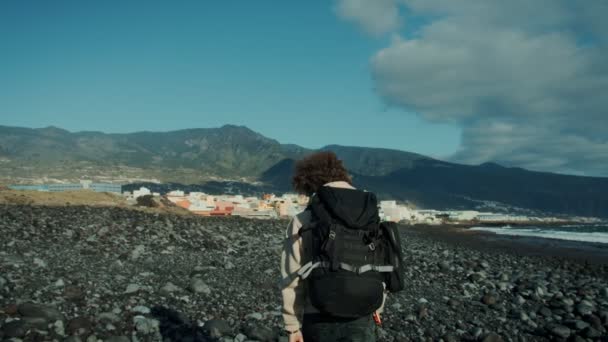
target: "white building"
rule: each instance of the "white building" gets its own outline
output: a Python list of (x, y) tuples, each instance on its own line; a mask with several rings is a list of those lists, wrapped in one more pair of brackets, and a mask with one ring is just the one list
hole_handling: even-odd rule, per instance
[(185, 196), (184, 191), (180, 190), (174, 190), (167, 193), (167, 196), (180, 197), (181, 197)]
[(450, 211), (446, 213), (449, 215), (450, 220), (464, 221), (468, 221), (476, 219), (480, 213), (477, 211)]
[(499, 214), (480, 214), (482, 215), (478, 215), (477, 219), (480, 221), (485, 222), (493, 222), (510, 221), (510, 217), (509, 215)]
[(205, 199), (199, 199), (201, 198), (197, 199), (189, 200), (190, 204), (189, 208), (188, 209), (192, 211), (211, 211), (215, 209), (215, 203), (210, 203)]
[(136, 199), (139, 197), (147, 195), (151, 195), (151, 191), (148, 189), (144, 187), (140, 187), (140, 189), (138, 190), (134, 190), (133, 193), (133, 198)]

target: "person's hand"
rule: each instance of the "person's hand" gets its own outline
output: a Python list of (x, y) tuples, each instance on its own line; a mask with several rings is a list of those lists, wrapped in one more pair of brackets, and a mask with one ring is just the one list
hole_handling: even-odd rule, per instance
[(302, 331), (298, 331), (294, 333), (289, 335), (289, 342), (304, 342), (303, 336), (301, 332)]

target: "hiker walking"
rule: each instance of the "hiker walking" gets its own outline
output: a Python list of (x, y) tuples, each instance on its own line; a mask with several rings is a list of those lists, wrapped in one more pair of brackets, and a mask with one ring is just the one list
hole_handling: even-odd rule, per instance
[(388, 289), (393, 292), (404, 288), (400, 270), (401, 253), (395, 227), (380, 223), (376, 195), (354, 188), (347, 171), (333, 152), (318, 152), (296, 162), (293, 184), (295, 190), (310, 197), (308, 208), (293, 218), (287, 229), (281, 260), (283, 315), (285, 326), (290, 342), (322, 342), (337, 341), (376, 342), (375, 324), (380, 324), (380, 317)]

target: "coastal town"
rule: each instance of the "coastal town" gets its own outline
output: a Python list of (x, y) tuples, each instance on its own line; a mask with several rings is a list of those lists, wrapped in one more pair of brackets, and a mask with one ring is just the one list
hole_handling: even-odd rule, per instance
[[(122, 191), (121, 184), (105, 183), (96, 183), (87, 180), (83, 180), (78, 183), (45, 184), (29, 185), (12, 185), (8, 187), (15, 190), (29, 190), (51, 192), (74, 191), (88, 191), (112, 193), (124, 197), (130, 205), (138, 205), (138, 200), (146, 196), (157, 199), (164, 199), (196, 215), (205, 216), (237, 216), (249, 218), (268, 219), (290, 218), (305, 210), (308, 200), (308, 196), (291, 193), (285, 193), (280, 195), (266, 194), (260, 197), (229, 194), (209, 194), (202, 192), (191, 192), (187, 193), (182, 190), (174, 190), (164, 193), (154, 192), (144, 186), (132, 191)], [(444, 211), (426, 208), (415, 208), (411, 205), (393, 200), (382, 200), (378, 203), (381, 220), (413, 224), (419, 224), (438, 225), (447, 223), (460, 224), (472, 224), (476, 223), (493, 224), (557, 224), (571, 222), (593, 223), (598, 219), (583, 217), (569, 218), (545, 216), (537, 216), (470, 210), (450, 210)]]

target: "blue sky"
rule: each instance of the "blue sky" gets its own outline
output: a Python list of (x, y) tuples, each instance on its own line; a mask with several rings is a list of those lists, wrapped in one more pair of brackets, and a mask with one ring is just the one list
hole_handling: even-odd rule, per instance
[(202, 1), (6, 1), (0, 2), (0, 125), (38, 127), (53, 125), (73, 131), (94, 130), (106, 132), (163, 131), (234, 124), (246, 126), (280, 142), (315, 148), (330, 144), (393, 148), (472, 165), (491, 161), (533, 170), (592, 176), (608, 176), (608, 58), (608, 20), (608, 0), (514, 0), (508, 1), (444, 0)]
[(403, 109), (388, 105), (376, 94), (370, 70), (370, 57), (391, 39), (371, 36), (337, 17), (331, 3), (326, 1), (288, 2), (264, 1), (182, 1), (178, 2), (158, 1), (7, 1), (0, 3), (0, 40), (3, 50), (0, 59), (0, 125), (39, 127), (53, 125), (73, 131), (96, 130), (105, 132), (162, 131), (200, 127), (218, 127), (224, 124), (244, 125), (282, 143), (293, 143), (313, 148), (334, 144), (395, 148), (440, 157), (448, 156), (459, 147), (460, 127), (446, 123), (432, 123)]

